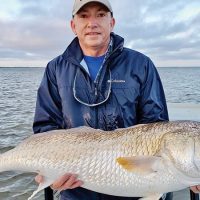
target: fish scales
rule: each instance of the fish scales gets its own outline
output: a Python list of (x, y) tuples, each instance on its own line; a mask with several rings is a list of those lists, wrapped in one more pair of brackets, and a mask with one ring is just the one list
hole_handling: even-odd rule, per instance
[(64, 130), (56, 130), (34, 135), (28, 138), (16, 147), (0, 156), (0, 171), (17, 170), (39, 173), (45, 177), (44, 183), (40, 184), (38, 188), (29, 199), (30, 199), (39, 191), (50, 185), (60, 176), (67, 172), (78, 174), (80, 179), (84, 182), (83, 187), (95, 191), (112, 195), (132, 197), (146, 197), (154, 199), (161, 197), (163, 193), (178, 190), (200, 183), (200, 122), (188, 121), (176, 121), (172, 122), (161, 122), (142, 125), (138, 125), (127, 128), (123, 128), (112, 131), (105, 131), (84, 127), (75, 128)]

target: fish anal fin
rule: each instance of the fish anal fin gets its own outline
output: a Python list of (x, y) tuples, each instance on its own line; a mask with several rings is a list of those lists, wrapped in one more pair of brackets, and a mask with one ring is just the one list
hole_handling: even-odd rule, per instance
[(126, 170), (130, 172), (145, 174), (149, 174), (157, 172), (158, 170), (162, 168), (163, 164), (162, 159), (161, 157), (153, 156), (135, 156), (133, 157), (118, 157), (116, 160), (119, 165)]
[(40, 183), (37, 189), (37, 190), (34, 191), (32, 195), (27, 199), (30, 200), (39, 192), (49, 186), (55, 181), (49, 178), (45, 177), (44, 176), (44, 181)]

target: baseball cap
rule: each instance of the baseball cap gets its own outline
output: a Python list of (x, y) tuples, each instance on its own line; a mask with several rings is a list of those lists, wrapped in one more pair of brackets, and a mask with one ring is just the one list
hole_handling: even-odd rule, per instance
[(107, 7), (110, 12), (113, 13), (111, 5), (109, 1), (107, 0), (94, 0), (96, 1), (92, 0), (75, 0), (73, 8), (72, 15), (73, 16), (86, 4), (91, 2), (95, 2), (103, 4), (106, 8)]

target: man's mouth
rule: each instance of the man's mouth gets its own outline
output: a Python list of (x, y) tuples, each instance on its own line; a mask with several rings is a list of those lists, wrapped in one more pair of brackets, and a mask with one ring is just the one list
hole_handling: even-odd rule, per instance
[(101, 33), (95, 32), (89, 32), (85, 34), (91, 36), (95, 35), (99, 35)]

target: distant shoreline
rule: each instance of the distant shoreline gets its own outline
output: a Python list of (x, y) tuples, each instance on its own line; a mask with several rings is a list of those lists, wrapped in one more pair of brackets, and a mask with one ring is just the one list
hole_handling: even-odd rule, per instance
[[(200, 66), (185, 66), (187, 67), (183, 66), (184, 67), (176, 66), (171, 66), (167, 67), (155, 67), (160, 69), (161, 68), (181, 68), (179, 69), (183, 68), (185, 69), (190, 68), (188, 69), (195, 68), (200, 68)], [(27, 67), (21, 67), (7, 66), (0, 66), (0, 68), (46, 68), (41, 66), (39, 67), (33, 67), (35, 66)]]
[(6, 67), (4, 66), (0, 66), (0, 68), (46, 68), (44, 67), (16, 67), (10, 66)]

